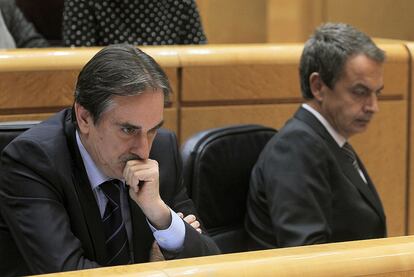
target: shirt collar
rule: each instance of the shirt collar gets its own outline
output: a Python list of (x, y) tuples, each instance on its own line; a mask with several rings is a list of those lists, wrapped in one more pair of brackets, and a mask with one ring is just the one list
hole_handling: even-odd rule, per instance
[(87, 151), (81, 141), (80, 138), (78, 131), (76, 129), (76, 139), (81, 156), (87, 173), (88, 177), (92, 190), (93, 190), (99, 186), (99, 185), (108, 180), (112, 179), (107, 176), (98, 168), (88, 152)]
[(325, 128), (328, 132), (333, 138), (339, 146), (340, 147), (341, 147), (346, 143), (346, 139), (336, 131), (328, 121), (316, 110), (308, 104), (304, 103), (303, 105), (302, 103), (302, 107), (314, 115), (318, 120)]

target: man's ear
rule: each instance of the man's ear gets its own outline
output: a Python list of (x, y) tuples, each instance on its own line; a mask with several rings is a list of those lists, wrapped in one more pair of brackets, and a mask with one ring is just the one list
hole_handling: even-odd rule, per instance
[(324, 95), (324, 84), (321, 78), (319, 73), (315, 72), (313, 72), (310, 76), (309, 78), (310, 88), (314, 97), (314, 99), (318, 101), (318, 102), (322, 102)]
[(92, 124), (94, 124), (93, 119), (89, 111), (84, 108), (83, 106), (78, 103), (75, 103), (74, 105), (76, 116), (77, 124), (81, 133), (85, 134), (89, 133), (89, 130)]

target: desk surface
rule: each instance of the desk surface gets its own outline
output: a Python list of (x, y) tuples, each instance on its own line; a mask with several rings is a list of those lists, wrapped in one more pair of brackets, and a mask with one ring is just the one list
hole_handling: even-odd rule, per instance
[(174, 276), (299, 276), (405, 276), (409, 273), (414, 274), (414, 236), (392, 238), (308, 246), (240, 253), (170, 261), (103, 268), (47, 275), (49, 276)]

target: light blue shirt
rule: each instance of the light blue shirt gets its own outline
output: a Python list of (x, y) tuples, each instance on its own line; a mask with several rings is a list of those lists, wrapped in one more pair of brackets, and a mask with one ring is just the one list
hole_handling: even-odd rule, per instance
[[(152, 231), (155, 238), (161, 248), (170, 251), (180, 251), (183, 246), (185, 235), (185, 226), (183, 221), (175, 212), (170, 209), (172, 221), (170, 226), (166, 229), (162, 230), (158, 230), (152, 226), (147, 219), (147, 222)], [(78, 133), (76, 130), (76, 138), (78, 146), (88, 177), (92, 190), (93, 191), (102, 217), (108, 200), (99, 186), (106, 181), (111, 179), (102, 172), (96, 165), (82, 143)], [(127, 233), (131, 251), (131, 257), (133, 257), (132, 248), (133, 250), (132, 241), (132, 225), (128, 199), (129, 195), (127, 186), (123, 182), (124, 186), (121, 186), (121, 210)]]
[[(305, 103), (301, 105), (303, 106), (302, 107), (314, 115), (318, 120), (325, 128), (328, 132), (331, 135), (338, 145), (338, 146), (342, 148), (346, 142), (346, 138), (339, 134), (332, 126), (319, 112), (309, 105)], [(366, 184), (368, 182), (367, 181), (361, 169), (358, 169), (358, 172), (361, 177)]]

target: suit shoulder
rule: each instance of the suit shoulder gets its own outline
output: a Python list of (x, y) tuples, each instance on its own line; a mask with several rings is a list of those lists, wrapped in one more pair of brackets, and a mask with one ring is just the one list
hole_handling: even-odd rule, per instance
[(63, 118), (62, 114), (58, 113), (58, 114), (47, 120), (38, 124), (17, 137), (4, 148), (1, 158), (4, 163), (7, 159), (10, 163), (13, 160), (18, 161), (21, 163), (30, 163), (30, 167), (41, 167), (42, 164), (56, 163), (62, 161), (69, 151), (67, 138), (65, 134)]
[(304, 147), (311, 146), (316, 147), (324, 145), (324, 139), (314, 130), (309, 125), (302, 121), (292, 118), (287, 123), (272, 139), (272, 143), (281, 143), (283, 142), (291, 144), (299, 145)]

